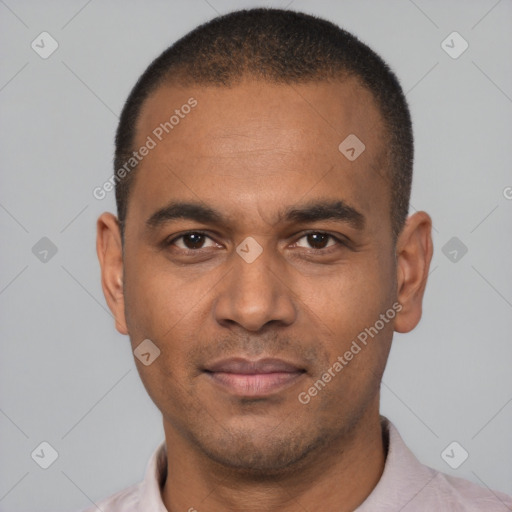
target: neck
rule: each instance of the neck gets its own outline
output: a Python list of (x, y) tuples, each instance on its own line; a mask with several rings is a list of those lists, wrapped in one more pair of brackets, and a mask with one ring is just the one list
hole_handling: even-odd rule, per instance
[(168, 424), (164, 424), (166, 439), (168, 467), (167, 477), (162, 494), (163, 501), (168, 511), (226, 512), (236, 510), (251, 512), (265, 510), (269, 512), (292, 512), (317, 509), (320, 502), (322, 510), (335, 510), (341, 512), (352, 512), (367, 498), (378, 482), (383, 472), (386, 455), (378, 407), (369, 409), (351, 431), (317, 453), (312, 453), (297, 466), (277, 477), (249, 476), (231, 468), (226, 468), (211, 460), (188, 442)]

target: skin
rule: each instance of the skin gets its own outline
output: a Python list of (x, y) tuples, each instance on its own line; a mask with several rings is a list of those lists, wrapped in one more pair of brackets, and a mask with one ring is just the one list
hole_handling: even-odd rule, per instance
[[(423, 296), (432, 254), (431, 219), (424, 211), (410, 215), (394, 246), (391, 227), (389, 183), (386, 176), (386, 139), (381, 116), (371, 94), (354, 80), (287, 85), (277, 85), (246, 79), (231, 88), (162, 86), (145, 103), (138, 122), (136, 147), (192, 95), (199, 104), (139, 163), (126, 218), (124, 255), (116, 216), (104, 212), (97, 221), (97, 250), (101, 266), (103, 291), (120, 333), (129, 334), (133, 349), (147, 337), (158, 346), (162, 354), (148, 367), (135, 360), (147, 392), (162, 413), (169, 465), (162, 498), (169, 512), (196, 509), (200, 512), (245, 511), (354, 510), (373, 490), (383, 471), (386, 453), (379, 418), (379, 388), (394, 332), (410, 332), (420, 320)], [(306, 370), (290, 387), (260, 399), (241, 398), (218, 388), (201, 369), (211, 361), (230, 356), (283, 358)], [(346, 221), (280, 222), (277, 215), (283, 208), (321, 199), (342, 200), (365, 215), (365, 227), (358, 229)], [(297, 399), (299, 393), (308, 390), (349, 347), (358, 334), (378, 320), (397, 300), (403, 308), (306, 406)], [(228, 219), (224, 224), (177, 218), (148, 231), (145, 220), (171, 200), (192, 201), (215, 208)], [(338, 145), (352, 132), (365, 143), (366, 150), (352, 163), (339, 152)], [(246, 237), (253, 237), (263, 249), (260, 257), (248, 264), (235, 250)], [(312, 239), (304, 234), (308, 230), (328, 234), (337, 238)], [(207, 236), (197, 239), (175, 237), (199, 229)]]

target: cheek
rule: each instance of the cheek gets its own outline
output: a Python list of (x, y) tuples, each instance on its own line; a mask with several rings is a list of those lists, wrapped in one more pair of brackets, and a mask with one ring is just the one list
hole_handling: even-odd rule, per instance
[[(320, 341), (326, 349), (329, 363), (327, 368), (318, 369), (322, 374), (330, 368), (337, 377), (332, 379), (334, 383), (330, 388), (335, 395), (337, 389), (347, 393), (364, 394), (363, 388), (370, 390), (374, 388), (375, 378), (383, 373), (393, 334), (393, 319), (396, 313), (391, 308), (394, 301), (393, 296), (392, 270), (389, 269), (390, 261), (385, 262), (373, 256), (367, 256), (367, 262), (342, 269), (325, 282), (322, 293), (312, 294), (309, 306), (314, 312), (319, 320), (318, 324), (322, 331)], [(339, 373), (331, 366), (338, 361), (336, 368), (342, 369)], [(386, 319), (380, 318), (383, 313)], [(325, 401), (329, 401), (327, 393)], [(392, 312), (386, 316), (387, 311)]]
[(133, 267), (133, 273), (128, 269), (125, 301), (126, 305), (126, 317), (133, 351), (144, 339), (149, 339), (161, 350), (158, 356), (148, 367), (136, 360), (137, 369), (146, 391), (153, 401), (162, 411), (177, 411), (181, 407), (187, 407), (186, 393), (188, 370), (186, 363), (186, 355), (197, 335), (191, 328), (190, 322), (194, 315), (194, 306), (200, 301), (200, 295), (185, 286), (177, 285), (178, 279), (168, 273), (154, 270), (154, 266), (141, 264)]
[(181, 278), (159, 264), (155, 264), (154, 258), (146, 258), (138, 256), (125, 263), (125, 298), (127, 322), (131, 336), (140, 335), (147, 337), (153, 336), (157, 339), (166, 336), (173, 328), (177, 324), (190, 313), (200, 298), (200, 289), (183, 282)]
[[(357, 330), (374, 323), (383, 312), (391, 305), (390, 301), (392, 297), (391, 288), (390, 273), (383, 271), (380, 261), (363, 261), (359, 264), (343, 267), (324, 279), (321, 285), (316, 281), (314, 294), (310, 290), (304, 294), (309, 298), (308, 306), (316, 312), (318, 316), (333, 332), (338, 333), (342, 332), (348, 335), (355, 335)], [(312, 283), (304, 282), (303, 287), (310, 287)]]
[(173, 394), (179, 394), (191, 371), (188, 357), (190, 352), (205, 335), (211, 310), (206, 306), (211, 303), (211, 295), (207, 292), (213, 293), (215, 281), (208, 276), (198, 277), (192, 279), (182, 271), (174, 272), (154, 261), (145, 261), (141, 259), (131, 261), (126, 270), (126, 318), (133, 350), (143, 340), (147, 338), (153, 341), (161, 351), (159, 357), (148, 367), (138, 364), (139, 372), (149, 394), (156, 400), (169, 394), (168, 390), (160, 389), (163, 383), (174, 389)]

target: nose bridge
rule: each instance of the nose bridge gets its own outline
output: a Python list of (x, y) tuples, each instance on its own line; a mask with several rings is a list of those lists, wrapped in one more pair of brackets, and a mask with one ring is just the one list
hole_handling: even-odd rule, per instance
[[(275, 273), (272, 269), (272, 262), (273, 258), (270, 249), (261, 250), (260, 254), (256, 256), (258, 250), (252, 246), (250, 241), (240, 245), (237, 251), (239, 257), (234, 257), (234, 278), (236, 290), (241, 293), (242, 297), (250, 298), (254, 304), (259, 297), (266, 303), (272, 302), (276, 294), (276, 280)], [(248, 257), (240, 256), (245, 250)]]
[(249, 331), (257, 331), (270, 321), (277, 321), (287, 325), (293, 322), (296, 314), (290, 291), (279, 276), (278, 265), (271, 248), (267, 247), (263, 248), (258, 242), (248, 237), (237, 247), (236, 254), (232, 255), (232, 269), (225, 281), (215, 307), (215, 315), (218, 323), (235, 322)]

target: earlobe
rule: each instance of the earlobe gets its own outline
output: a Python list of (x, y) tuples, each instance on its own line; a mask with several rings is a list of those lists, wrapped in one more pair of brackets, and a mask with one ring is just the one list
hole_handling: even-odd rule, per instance
[(96, 245), (97, 253), (101, 269), (101, 282), (103, 291), (107, 304), (115, 319), (116, 329), (122, 334), (128, 334), (126, 323), (124, 307), (123, 272), (123, 260), (121, 236), (118, 221), (116, 217), (110, 213), (106, 212), (97, 219), (97, 236)]
[(395, 331), (405, 333), (414, 329), (421, 319), (422, 311), (422, 303), (433, 252), (431, 233), (432, 222), (430, 216), (425, 212), (419, 211), (409, 217), (397, 241), (397, 300), (403, 306), (395, 321)]

